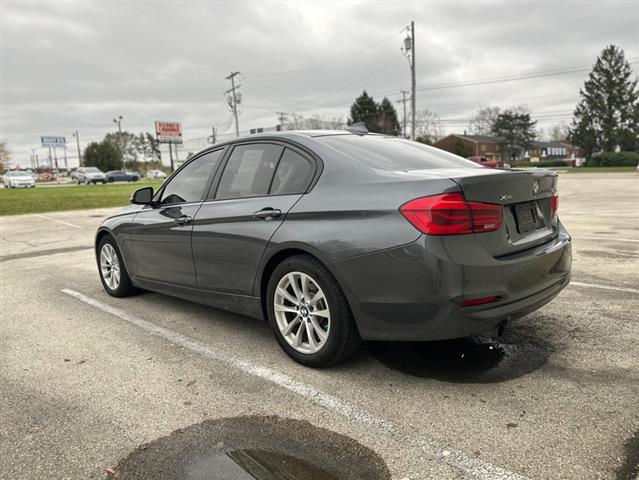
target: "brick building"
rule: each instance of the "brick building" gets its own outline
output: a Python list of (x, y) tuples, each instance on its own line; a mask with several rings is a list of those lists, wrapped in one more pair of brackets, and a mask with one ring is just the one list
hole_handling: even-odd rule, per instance
[(436, 142), (433, 146), (453, 153), (467, 157), (472, 156), (478, 156), (485, 157), (491, 161), (497, 161), (501, 160), (501, 153), (500, 142), (503, 140), (499, 137), (484, 135), (469, 135), (451, 134)]

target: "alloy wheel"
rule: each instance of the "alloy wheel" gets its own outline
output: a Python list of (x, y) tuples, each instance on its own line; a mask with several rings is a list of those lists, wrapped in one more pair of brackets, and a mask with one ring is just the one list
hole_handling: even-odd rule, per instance
[(113, 246), (109, 243), (105, 243), (102, 248), (100, 254), (100, 268), (102, 277), (110, 290), (117, 290), (120, 283), (121, 274), (119, 260), (116, 252)]
[(279, 331), (288, 344), (297, 351), (304, 354), (312, 354), (321, 350), (328, 340), (331, 325), (329, 305), (326, 296), (315, 280), (307, 274), (297, 271), (287, 273), (281, 278), (275, 290), (273, 307), (276, 321)]

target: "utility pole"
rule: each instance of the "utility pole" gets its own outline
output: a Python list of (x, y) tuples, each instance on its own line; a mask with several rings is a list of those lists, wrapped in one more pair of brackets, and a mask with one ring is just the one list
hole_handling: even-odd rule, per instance
[(407, 36), (404, 40), (404, 45), (402, 49), (409, 62), (411, 74), (411, 140), (415, 140), (416, 124), (416, 85), (415, 62), (415, 36), (414, 21), (411, 21), (410, 25), (407, 29)]
[(406, 129), (407, 124), (406, 105), (407, 100), (406, 95), (410, 92), (401, 89), (402, 99), (398, 101), (398, 103), (402, 103), (403, 107), (403, 126), (402, 133), (404, 138), (408, 138), (408, 137)]
[(415, 61), (415, 38), (414, 21), (411, 21), (411, 89), (411, 116), (412, 120), (411, 125), (411, 140), (415, 140), (416, 124), (416, 84)]
[(79, 136), (78, 130), (73, 133), (73, 136), (76, 140), (77, 151), (78, 155), (78, 166), (81, 167), (82, 167), (83, 162), (82, 161), (80, 145)]
[(224, 78), (231, 81), (231, 89), (227, 90), (225, 94), (230, 94), (229, 103), (232, 109), (235, 119), (235, 123), (236, 137), (239, 137), (239, 128), (238, 113), (237, 106), (240, 100), (239, 96), (237, 93), (237, 91), (241, 85), (239, 83), (236, 87), (235, 81), (235, 77), (241, 73), (236, 71), (234, 72), (232, 71), (229, 76)]
[(207, 138), (207, 142), (210, 144), (215, 144), (216, 142), (216, 130), (215, 126), (212, 126), (211, 128), (212, 134)]
[(280, 131), (284, 131), (285, 129), (285, 122), (287, 115), (287, 113), (285, 112), (276, 112), (277, 116), (278, 114), (280, 125)]

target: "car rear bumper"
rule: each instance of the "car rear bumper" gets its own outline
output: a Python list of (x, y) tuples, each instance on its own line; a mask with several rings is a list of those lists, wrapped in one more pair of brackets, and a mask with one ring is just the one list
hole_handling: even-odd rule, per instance
[[(463, 337), (468, 335), (493, 331), (503, 323), (521, 317), (538, 309), (553, 299), (570, 282), (571, 246), (569, 233), (560, 225), (558, 235), (550, 241), (529, 250), (498, 259), (491, 256), (470, 236), (444, 237), (423, 236), (411, 244), (349, 259), (333, 264), (334, 271), (345, 291), (362, 337), (369, 340), (437, 340)], [(462, 307), (463, 300), (497, 296), (496, 302), (473, 306)]]

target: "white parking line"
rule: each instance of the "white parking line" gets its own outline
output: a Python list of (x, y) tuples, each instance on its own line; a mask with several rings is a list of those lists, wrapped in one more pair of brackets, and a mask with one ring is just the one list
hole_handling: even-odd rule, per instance
[(594, 284), (572, 281), (571, 281), (569, 285), (581, 287), (594, 288), (622, 292), (639, 294), (639, 289), (636, 289), (624, 287), (617, 287), (598, 284)]
[(60, 220), (57, 219), (46, 215), (38, 214), (34, 214), (32, 215), (41, 218), (58, 223), (68, 226), (76, 228), (82, 228), (82, 227), (71, 223)]
[(138, 317), (127, 312), (94, 299), (72, 289), (63, 289), (62, 292), (103, 311), (113, 315), (165, 340), (211, 359), (224, 363), (240, 371), (275, 384), (310, 400), (332, 411), (388, 436), (402, 444), (415, 446), (430, 457), (468, 473), (477, 478), (488, 480), (527, 480), (524, 476), (511, 472), (463, 453), (444, 446), (433, 440), (422, 437), (415, 438), (410, 432), (403, 432), (390, 422), (384, 419), (376, 417), (357, 407), (347, 403), (337, 397), (269, 368), (253, 364), (220, 350), (214, 349), (207, 345)]
[(613, 236), (583, 236), (577, 235), (573, 236), (573, 240), (577, 240), (581, 239), (592, 240), (600, 241), (605, 240), (625, 242), (630, 242), (639, 243), (639, 239), (617, 238)]

